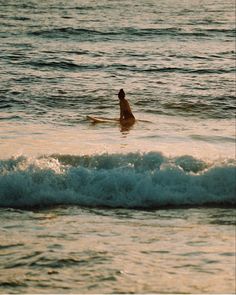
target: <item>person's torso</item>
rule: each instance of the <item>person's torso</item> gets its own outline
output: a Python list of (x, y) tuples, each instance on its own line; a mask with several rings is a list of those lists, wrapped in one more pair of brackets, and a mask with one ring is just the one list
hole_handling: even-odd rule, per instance
[(120, 105), (123, 115), (125, 119), (134, 118), (133, 114), (132, 113), (130, 106), (127, 100), (125, 99), (121, 100), (120, 101)]

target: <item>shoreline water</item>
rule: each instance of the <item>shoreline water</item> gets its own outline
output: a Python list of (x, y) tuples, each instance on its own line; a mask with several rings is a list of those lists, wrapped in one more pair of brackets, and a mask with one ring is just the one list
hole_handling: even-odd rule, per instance
[[(235, 252), (235, 240), (233, 239), (235, 226), (235, 209), (209, 208), (177, 209), (150, 211), (119, 209), (94, 209), (70, 207), (35, 211), (28, 211), (0, 209), (1, 229), (1, 249), (4, 268), (0, 267), (0, 293), (75, 293), (91, 294), (126, 293), (153, 293), (157, 294), (170, 293), (195, 293), (199, 294), (232, 293), (235, 287), (235, 270), (234, 266)], [(6, 235), (10, 231), (12, 235)]]

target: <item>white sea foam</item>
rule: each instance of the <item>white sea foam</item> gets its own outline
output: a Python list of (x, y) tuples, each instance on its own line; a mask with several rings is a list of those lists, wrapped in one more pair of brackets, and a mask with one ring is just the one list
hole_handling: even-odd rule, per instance
[(236, 187), (236, 166), (233, 160), (222, 163), (207, 163), (189, 156), (185, 156), (174, 158), (168, 158), (157, 152), (152, 152), (144, 154), (139, 153), (121, 154), (108, 154), (89, 156), (76, 156), (66, 155), (32, 159), (24, 157), (12, 158), (0, 162), (0, 206), (4, 207), (23, 208), (39, 207), (44, 208), (57, 205), (76, 205), (92, 207), (104, 206), (114, 208), (143, 208), (152, 209), (167, 206), (177, 206), (235, 205), (236, 201), (235, 195)]

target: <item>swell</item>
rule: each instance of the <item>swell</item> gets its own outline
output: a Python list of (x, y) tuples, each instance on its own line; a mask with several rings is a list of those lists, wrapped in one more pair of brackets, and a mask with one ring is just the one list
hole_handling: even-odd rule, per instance
[(236, 69), (232, 68), (221, 68), (217, 69), (205, 68), (198, 69), (179, 67), (153, 67), (145, 66), (139, 67), (135, 65), (128, 65), (116, 63), (109, 64), (99, 63), (93, 63), (95, 64), (87, 63), (77, 63), (72, 61), (59, 59), (57, 60), (45, 59), (44, 61), (40, 60), (34, 60), (24, 61), (23, 64), (26, 64), (36, 68), (49, 68), (68, 70), (72, 71), (91, 70), (114, 70), (144, 73), (174, 73), (183, 74), (202, 75), (213, 74), (220, 75), (228, 73), (234, 73)]
[(224, 29), (226, 28), (218, 29), (198, 29), (190, 31), (185, 30), (180, 28), (171, 27), (165, 28), (137, 28), (133, 27), (117, 28), (111, 28), (107, 30), (98, 30), (81, 28), (65, 27), (60, 27), (47, 30), (49, 29), (41, 30), (36, 30), (28, 32), (29, 35), (34, 36), (38, 36), (48, 38), (67, 38), (72, 37), (89, 38), (95, 38), (93, 41), (96, 41), (97, 37), (107, 38), (106, 40), (120, 39), (120, 38), (128, 40), (133, 37), (149, 37), (154, 38), (158, 36), (193, 37), (215, 37), (221, 34), (227, 37), (235, 37), (235, 29)]
[(129, 208), (154, 209), (170, 206), (175, 207), (188, 206), (192, 207), (199, 206), (232, 206), (236, 204), (235, 195), (236, 185), (235, 181), (236, 173), (235, 161), (230, 160), (219, 163), (207, 163), (189, 156), (185, 156), (174, 158), (168, 158), (157, 152), (152, 152), (144, 154), (138, 153), (125, 154), (108, 154), (88, 156), (56, 155), (34, 159), (24, 157), (12, 158), (0, 162), (0, 207), (6, 207), (28, 209), (37, 207), (43, 209), (50, 206), (65, 205), (74, 205), (92, 207)]

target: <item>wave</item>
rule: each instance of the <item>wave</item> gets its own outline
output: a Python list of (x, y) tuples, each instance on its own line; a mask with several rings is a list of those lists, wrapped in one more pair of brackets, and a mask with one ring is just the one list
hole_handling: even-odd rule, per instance
[(181, 30), (177, 28), (159, 28), (161, 29), (149, 28), (145, 29), (128, 27), (120, 29), (121, 28), (114, 30), (115, 29), (106, 30), (106, 31), (90, 29), (79, 28), (67, 27), (62, 27), (60, 28), (55, 28), (47, 30), (40, 30), (29, 32), (30, 36), (31, 35), (46, 37), (67, 37), (72, 35), (83, 36), (87, 36), (89, 35), (94, 36), (98, 35), (103, 36), (113, 36), (120, 35), (137, 36), (158, 35), (171, 34), (175, 34)]
[(207, 33), (213, 33), (217, 34), (221, 33), (228, 34), (228, 36), (230, 36), (235, 37), (236, 29), (234, 28), (206, 28), (202, 29), (195, 29), (200, 32), (203, 31)]
[(133, 40), (132, 37), (139, 37), (154, 38), (158, 36), (187, 37), (198, 37), (209, 38), (214, 37), (220, 33), (224, 34), (225, 36), (234, 37), (235, 35), (235, 29), (198, 29), (190, 31), (187, 31), (181, 28), (172, 27), (162, 28), (139, 28), (133, 27), (115, 28), (111, 28), (108, 30), (104, 30), (84, 28), (64, 27), (55, 28), (42, 30), (37, 30), (28, 32), (28, 34), (32, 36), (36, 36), (48, 38), (68, 38), (73, 36), (78, 37), (84, 39), (91, 39), (94, 41), (101, 38), (107, 40), (119, 39)]
[(107, 64), (101, 63), (97, 63), (93, 64), (89, 63), (78, 64), (72, 61), (68, 60), (61, 59), (55, 60), (51, 60), (50, 58), (43, 61), (41, 60), (31, 60), (27, 62), (23, 61), (24, 66), (26, 64), (32, 67), (41, 68), (50, 68), (68, 70), (77, 70), (81, 71), (92, 70), (101, 70), (99, 69), (108, 70), (118, 70), (134, 72), (158, 73), (169, 73), (192, 74), (204, 75), (213, 74), (217, 74), (234, 73), (235, 69), (234, 68), (216, 69), (204, 68), (198, 69), (179, 67), (149, 67), (145, 66), (143, 67), (139, 67), (136, 65), (127, 65), (119, 63)]
[[(201, 118), (216, 118), (220, 119), (229, 118), (235, 118), (235, 114), (236, 106), (232, 105), (233, 97), (227, 96), (229, 97), (224, 97), (225, 102), (223, 100), (217, 103), (217, 97), (212, 102), (210, 99), (206, 100), (205, 96), (198, 96), (198, 101), (196, 104), (196, 97), (192, 96), (187, 98), (189, 100), (184, 100), (183, 94), (179, 99), (179, 101), (167, 102), (163, 103), (164, 110), (163, 111), (164, 114), (169, 115), (172, 113), (172, 115), (176, 115), (176, 113), (180, 114), (184, 116), (197, 116)], [(150, 110), (151, 113), (155, 113), (155, 110)], [(231, 140), (234, 140), (233, 136)]]
[[(70, 69), (68, 70), (75, 69), (81, 69), (85, 68), (86, 69), (90, 67), (87, 65), (78, 65), (70, 61), (31, 61), (26, 64), (29, 64), (31, 66), (39, 68), (43, 68), (44, 67), (49, 68)], [(92, 64), (91, 66), (93, 66)]]
[(174, 72), (178, 73), (189, 74), (221, 74), (230, 73), (234, 73), (234, 68), (222, 69), (224, 68), (218, 69), (203, 68), (201, 69), (186, 68), (178, 67), (164, 67), (162, 68), (151, 68), (143, 69), (143, 71), (148, 72), (161, 72), (166, 73), (164, 72), (170, 73)]
[(232, 206), (236, 204), (235, 194), (236, 188), (236, 165), (232, 159), (220, 164), (214, 163), (210, 164), (189, 156), (185, 156), (174, 158), (169, 158), (157, 152), (148, 152), (150, 153), (110, 154), (87, 156), (57, 155), (32, 159), (23, 156), (0, 161), (0, 206), (5, 207), (26, 209), (35, 208), (46, 208), (50, 206), (65, 205), (75, 205), (91, 207), (127, 208), (155, 209), (170, 206), (176, 207), (187, 206)]

